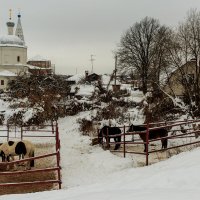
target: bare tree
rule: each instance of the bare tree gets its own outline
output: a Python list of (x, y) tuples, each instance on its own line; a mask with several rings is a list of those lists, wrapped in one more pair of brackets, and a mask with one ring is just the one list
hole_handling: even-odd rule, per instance
[[(200, 53), (200, 12), (193, 9), (188, 12), (186, 20), (182, 23), (179, 26), (176, 34), (173, 35), (173, 41), (168, 49), (170, 57), (170, 62), (173, 67), (178, 71), (179, 77), (178, 75), (174, 83), (170, 84), (178, 84), (182, 85), (183, 90), (184, 94), (184, 98), (189, 107), (189, 113), (193, 116), (199, 113), (200, 107), (200, 87), (199, 83), (200, 79), (199, 59)], [(191, 71), (187, 66), (193, 67), (193, 74), (191, 74)], [(193, 62), (189, 61), (193, 58)]]
[(138, 23), (136, 23), (126, 31), (126, 33), (122, 36), (117, 53), (119, 58), (120, 71), (126, 70), (134, 70), (138, 73), (140, 78), (142, 82), (142, 89), (143, 93), (147, 93), (147, 88), (148, 82), (153, 81), (159, 84), (160, 73), (163, 65), (166, 65), (167, 60), (166, 51), (166, 43), (170, 38), (171, 30), (168, 28), (159, 24), (158, 20), (146, 17)]
[(200, 108), (200, 101), (199, 103), (200, 97), (199, 98), (200, 92), (200, 88), (199, 84), (200, 74), (199, 66), (200, 46), (200, 12), (197, 12), (197, 10), (190, 10), (190, 12), (188, 14), (186, 21), (180, 27), (179, 33), (183, 36), (187, 35), (187, 40), (183, 41), (182, 44), (187, 47), (187, 53), (191, 58), (195, 58), (196, 62), (195, 70), (195, 74), (193, 82), (193, 84), (186, 82), (186, 86), (189, 87), (188, 85), (192, 86), (193, 87), (193, 91), (194, 101), (197, 107)]

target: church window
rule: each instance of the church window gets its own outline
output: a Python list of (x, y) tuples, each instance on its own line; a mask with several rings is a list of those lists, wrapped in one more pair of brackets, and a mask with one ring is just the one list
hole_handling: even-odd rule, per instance
[(4, 85), (4, 80), (1, 80), (1, 85)]
[(20, 56), (17, 56), (17, 62), (20, 62)]

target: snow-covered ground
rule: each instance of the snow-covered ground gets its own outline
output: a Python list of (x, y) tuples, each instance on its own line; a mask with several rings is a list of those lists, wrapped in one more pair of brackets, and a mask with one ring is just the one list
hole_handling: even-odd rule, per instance
[(89, 112), (79, 113), (78, 116), (64, 118), (59, 120), (59, 126), (61, 142), (61, 157), (63, 189), (54, 191), (44, 192), (29, 194), (20, 194), (0, 196), (0, 199), (13, 200), (23, 200), (27, 199), (42, 200), (46, 199), (51, 200), (105, 200), (109, 199), (122, 200), (120, 199), (128, 200), (132, 199), (143, 200), (154, 200), (158, 199), (165, 200), (171, 199), (182, 200), (190, 199), (194, 200), (199, 199), (200, 191), (200, 178), (199, 174), (200, 164), (200, 150), (199, 148), (189, 152), (182, 153), (162, 162), (146, 167), (142, 167), (138, 168), (134, 167), (134, 159), (128, 158), (124, 158), (114, 155), (108, 151), (104, 151), (98, 146), (90, 146), (90, 138), (87, 136), (80, 136), (79, 128), (76, 121), (78, 117), (85, 117), (89, 115)]
[[(120, 154), (114, 155), (109, 151), (105, 151), (98, 146), (90, 146), (91, 141), (89, 137), (81, 135), (77, 121), (78, 118), (91, 118), (92, 112), (87, 111), (80, 113), (76, 116), (66, 117), (58, 120), (61, 143), (62, 189), (60, 190), (27, 194), (8, 195), (0, 196), (0, 200), (5, 200), (25, 200), (27, 199), (42, 200), (46, 199), (51, 200), (107, 200), (128, 200), (132, 199), (141, 200), (166, 200), (170, 199), (181, 200), (191, 199), (194, 200), (199, 199), (200, 191), (200, 177), (198, 174), (200, 167), (200, 148), (174, 156), (166, 160), (147, 167), (138, 167), (138, 155), (127, 155), (127, 158), (123, 158)], [(141, 110), (133, 108), (130, 110), (130, 118), (134, 124), (142, 124), (144, 119), (142, 117)], [(11, 109), (6, 101), (0, 100), (0, 112), (6, 112), (5, 119), (17, 111), (17, 109)], [(131, 96), (126, 99), (137, 103), (144, 99), (142, 92), (129, 90)], [(89, 86), (85, 85), (80, 87), (80, 93), (84, 96), (90, 95), (94, 90), (94, 86)], [(26, 110), (25, 120), (29, 119), (35, 111), (33, 110)], [(82, 76), (78, 76), (73, 79), (81, 79)], [(126, 85), (121, 87), (127, 88)], [(36, 138), (35, 142), (39, 142)], [(114, 120), (113, 125), (116, 123)]]

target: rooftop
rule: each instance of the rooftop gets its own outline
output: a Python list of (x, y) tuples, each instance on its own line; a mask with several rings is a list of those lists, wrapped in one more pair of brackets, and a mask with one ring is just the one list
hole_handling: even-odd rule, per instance
[(0, 76), (4, 76), (9, 77), (7, 76), (11, 77), (18, 76), (16, 74), (10, 71), (4, 70), (2, 71), (0, 71)]
[(50, 60), (46, 59), (39, 55), (37, 55), (28, 60), (29, 61), (48, 61)]
[(4, 36), (0, 36), (0, 46), (12, 46), (21, 47), (25, 47), (24, 41), (21, 40), (18, 36), (12, 35), (8, 35)]

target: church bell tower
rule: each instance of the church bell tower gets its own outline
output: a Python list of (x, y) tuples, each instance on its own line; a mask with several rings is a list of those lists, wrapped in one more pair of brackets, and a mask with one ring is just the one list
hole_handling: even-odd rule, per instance
[(19, 12), (18, 16), (18, 20), (16, 29), (15, 34), (17, 36), (23, 41), (25, 42), (24, 39), (23, 31), (21, 23), (21, 15)]

